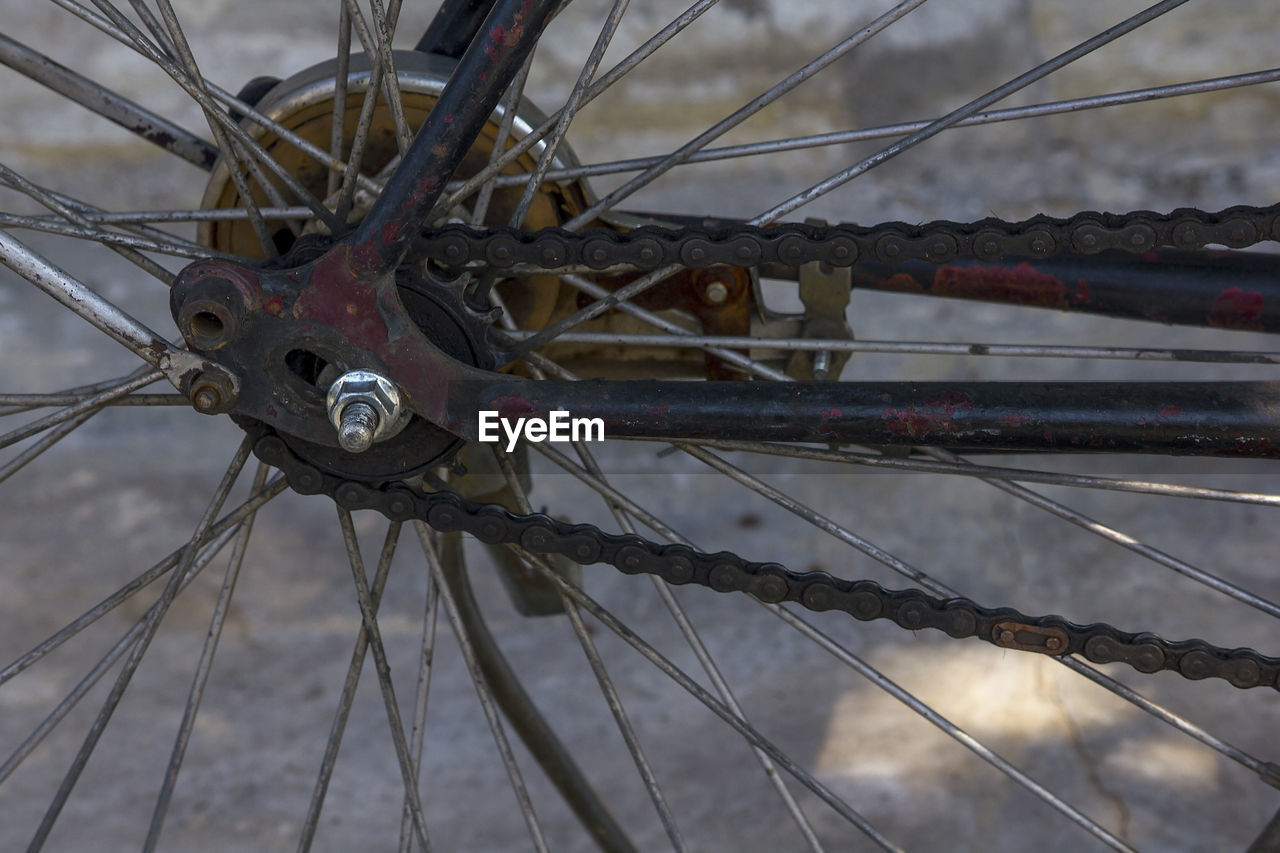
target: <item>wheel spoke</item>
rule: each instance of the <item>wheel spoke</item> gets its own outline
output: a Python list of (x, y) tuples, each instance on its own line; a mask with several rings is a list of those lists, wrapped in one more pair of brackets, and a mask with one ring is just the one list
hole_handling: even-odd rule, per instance
[(794, 762), (754, 728), (740, 719), (725, 705), (593, 599), (561, 577), (541, 558), (530, 555), (529, 563), (535, 570), (623, 640), (750, 742), (765, 751), (776, 764), (791, 774), (882, 849), (891, 851), (900, 849), (891, 843), (860, 814), (846, 804), (826, 786)]
[[(62, 203), (53, 193), (35, 185), (5, 165), (0, 164), (0, 178), (6, 185), (27, 195), (61, 216), (71, 224), (68, 228), (75, 232), (74, 236), (92, 235), (95, 239), (107, 233), (92, 226), (77, 212)], [(172, 275), (150, 259), (131, 249), (128, 238), (124, 241), (99, 239), (115, 252), (166, 284), (172, 285)], [(5, 219), (25, 219), (22, 217), (5, 217)]]
[[(142, 237), (147, 237), (160, 243), (199, 252), (204, 252), (206, 256), (221, 256), (231, 259), (237, 256), (217, 252), (199, 243), (151, 226), (144, 222), (128, 222), (125, 217), (113, 217), (110, 213), (64, 193), (49, 189), (50, 195), (75, 211), (80, 218), (90, 225), (111, 223), (113, 219), (118, 219), (120, 224)], [(247, 218), (247, 211), (242, 212)]]
[[(53, 0), (58, 4), (145, 56), (161, 68), (193, 98), (204, 112), (221, 150), (229, 156), (233, 153), (226, 139), (233, 139), (246, 148), (323, 221), (332, 228), (337, 224), (331, 213), (286, 170), (236, 121), (214, 102), (221, 101), (237, 111), (262, 123), (308, 153), (335, 168), (340, 168), (341, 164), (331, 164), (327, 152), (312, 144), (304, 141), (293, 132), (268, 119), (256, 110), (205, 80), (194, 68), (194, 59), (184, 56), (182, 63), (176, 62), (149, 42), (136, 27), (109, 4), (99, 0), (93, 0), (110, 20), (106, 20), (79, 5), (75, 0)], [(239, 190), (245, 178), (238, 168), (230, 168), (230, 176), (247, 205), (255, 202), (247, 189)], [(167, 3), (161, 0), (162, 14)], [(256, 216), (251, 209), (251, 222)]]
[(461, 650), (483, 711), (493, 736), (535, 849), (544, 853), (548, 848), (530, 798), (497, 710), (491, 690), (485, 681), (481, 667), (461, 619), (459, 607), (447, 582), (440, 554), (431, 540), (429, 529), (421, 521), (415, 521), (414, 526), (440, 593), (450, 625)]
[[(1280, 606), (1218, 576), (1175, 557), (1142, 541), (1101, 523), (1080, 512), (1025, 487), (1000, 479), (981, 476), (982, 481), (1021, 500), (1051, 513), (1107, 541), (1115, 543), (1213, 590), (1276, 618), (1280, 618)], [(961, 465), (965, 464), (961, 458), (943, 449), (928, 448), (923, 451), (939, 460)]]
[[(145, 629), (148, 620), (156, 610), (157, 605), (153, 604), (75, 686), (0, 767), (0, 785), (4, 782), (70, 712), (78, 703), (135, 643)], [(193, 563), (182, 582), (179, 593), (189, 585), (235, 536), (239, 526), (214, 539)]]
[[(747, 722), (746, 716), (723, 675), (681, 604), (669, 586), (655, 576), (649, 575), (651, 583), (696, 657), (721, 700), (742, 722)], [(806, 816), (768, 755), (757, 746), (751, 745), (766, 777), (777, 791), (805, 839), (806, 845), (816, 853), (821, 853), (823, 848)], [(601, 485), (608, 486), (602, 470), (584, 442), (578, 441), (573, 444), (583, 464), (579, 470)], [(637, 531), (624, 504), (601, 494), (624, 533), (635, 535)], [(537, 449), (564, 467), (568, 460), (562, 455), (544, 445), (538, 445)]]
[(173, 59), (178, 60), (177, 52), (165, 28), (148, 7), (146, 0), (128, 0), (130, 5), (150, 34), (156, 46), (167, 56)]
[[(566, 616), (583, 649), (593, 673), (640, 776), (674, 849), (682, 852), (686, 847), (668, 805), (609, 674), (575, 604), (562, 591), (560, 595)], [(520, 512), (530, 514), (532, 509), (510, 457), (495, 444), (494, 452), (509, 489)], [(532, 555), (520, 548), (512, 547), (513, 552), (527, 565), (531, 565)]]
[(513, 227), (521, 227), (540, 187), (544, 176), (556, 156), (564, 136), (570, 124), (576, 116), (586, 89), (591, 82), (629, 4), (629, 0), (614, 0), (604, 24), (565, 103), (558, 112), (558, 119), (550, 135), (543, 140), (544, 146), (536, 164), (526, 181), (524, 190), (509, 223)]
[[(350, 68), (352, 25), (345, 0), (339, 0), (338, 44), (335, 74), (335, 86), (333, 102), (329, 154), (335, 160), (341, 161), (343, 157), (346, 119), (346, 106)], [(342, 174), (332, 169), (327, 176), (326, 196), (331, 197), (341, 188)]]
[[(298, 849), (300, 853), (309, 850), (317, 830), (326, 795), (369, 647), (370, 636), (363, 623), (357, 636), (332, 724), (306, 816), (300, 833)], [(370, 609), (375, 616), (381, 603), (401, 526), (393, 521), (388, 530), (369, 592)], [(411, 814), (411, 821), (418, 826), (416, 819)]]
[[(433, 576), (429, 571), (426, 575), (426, 592), (424, 598), (423, 631), (419, 652), (419, 668), (415, 698), (414, 717), (410, 737), (410, 750), (412, 767), (415, 778), (421, 778), (421, 763), (426, 721), (428, 695), (434, 655), (439, 593)], [(399, 849), (400, 853), (409, 853), (413, 836), (413, 805), (406, 796), (402, 809)], [(381, 593), (375, 589), (375, 595)]]
[(42, 84), (122, 127), (170, 151), (185, 160), (207, 171), (211, 169), (217, 157), (217, 149), (207, 141), (111, 90), (57, 63), (51, 59), (0, 33), (0, 62), (21, 74)]
[[(250, 538), (256, 514), (252, 513), (239, 526), (199, 661), (196, 668), (182, 720), (153, 814), (143, 849), (148, 852), (155, 850), (195, 721), (222, 631)], [(250, 490), (257, 493), (264, 487), (269, 467), (260, 461)]]
[[(260, 246), (270, 260), (278, 259), (279, 253), (259, 209), (258, 203), (249, 186), (244, 174), (246, 164), (243, 160), (241, 150), (233, 144), (225, 128), (218, 120), (218, 110), (207, 107), (202, 103), (207, 122), (222, 155), (228, 159), (227, 172), (235, 187), (241, 201), (249, 214), (249, 219)], [(190, 84), (207, 99), (208, 93), (197, 65), (171, 4), (164, 0), (158, 0), (160, 11), (181, 61), (186, 70)], [(260, 178), (260, 184), (265, 190), (268, 182)]]
[(902, 0), (868, 25), (847, 38), (670, 154), (659, 163), (627, 181), (566, 223), (564, 227), (571, 229), (579, 228), (593, 221), (600, 212), (614, 207), (617, 203), (655, 180), (671, 168), (683, 162), (690, 156), (781, 97), (856, 48), (871, 39), (921, 5), (926, 0)]
[(184, 350), (177, 349), (163, 338), (71, 276), (48, 262), (5, 231), (0, 230), (0, 262), (140, 357), (144, 361), (165, 370), (167, 374), (201, 366), (201, 360)]
[[(1088, 346), (869, 340), (851, 340), (835, 338), (776, 338), (747, 336), (703, 335), (684, 330), (682, 334), (587, 332), (570, 332), (556, 336), (557, 343), (636, 347), (743, 348), (784, 352), (821, 351), (875, 354), (920, 354), (954, 357), (996, 357), (1073, 358), (1207, 363), (1264, 364), (1280, 364), (1280, 351), (1220, 350), (1201, 350), (1133, 347), (1104, 347)], [(527, 329), (509, 333), (514, 340), (522, 341), (537, 334)], [(596, 292), (607, 293), (602, 287)]]
[(0, 436), (0, 448), (4, 448), (47, 429), (86, 414), (92, 414), (111, 401), (164, 378), (158, 369), (142, 368), (130, 375), (118, 381), (115, 386), (91, 396), (79, 402), (24, 425)]
[(74, 760), (44, 815), (28, 849), (28, 853), (35, 853), (43, 848), (45, 842), (118, 704), (170, 605), (176, 596), (183, 579), (194, 563), (201, 541), (206, 535), (250, 454), (250, 442), (246, 438), (233, 458), (191, 538), (185, 547), (177, 569), (172, 574), (148, 618), (141, 635), (132, 647), (119, 675)]
[[(937, 595), (946, 598), (962, 597), (960, 593), (918, 569), (788, 496), (702, 448), (681, 443), (679, 448), (807, 521)], [(1052, 659), (1076, 671), (1123, 699), (1256, 772), (1265, 779), (1280, 786), (1280, 774), (1272, 764), (1261, 761), (1199, 728), (1083, 662), (1072, 657), (1056, 657)]]
[(82, 228), (72, 225), (66, 225), (50, 219), (0, 213), (0, 227), (30, 230), (91, 241), (133, 256), (129, 259), (167, 285), (171, 285), (173, 276), (153, 261), (137, 254), (135, 250), (143, 250), (195, 260), (223, 254), (207, 250), (195, 250), (175, 244), (161, 242), (95, 228)]
[[(405, 795), (409, 799), (418, 840), (424, 850), (429, 849), (428, 836), (416, 776), (406, 740), (380, 630), (376, 618), (367, 578), (350, 513), (339, 506), (338, 516), (356, 589), (369, 648), (372, 653), (392, 738), (403, 779)], [(399, 522), (391, 522), (379, 562), (391, 563), (401, 526)]]
[[(699, 442), (703, 447), (784, 457), (926, 473), (937, 473), (1009, 481), (1042, 483), (1050, 485), (1130, 492), (1142, 494), (1211, 500), (1266, 506), (1280, 506), (1280, 495), (1267, 493), (1247, 492), (1144, 481), (982, 465), (958, 457), (953, 461), (932, 461), (915, 457), (901, 458), (857, 451), (835, 450), (780, 443), (706, 439)], [(936, 460), (946, 460), (940, 453)]]
[[(0, 394), (1, 415), (5, 416), (35, 409), (78, 404), (88, 399), (88, 395), (62, 394)], [(178, 394), (166, 393), (143, 394), (133, 393), (109, 400), (103, 407), (166, 407), (190, 405), (190, 401)]]
[(1255, 773), (1262, 780), (1272, 787), (1280, 787), (1280, 765), (1269, 761), (1264, 761), (1221, 739), (1157, 703), (1143, 696), (1126, 685), (1074, 657), (1060, 657), (1054, 659), (1120, 698)]
[[(374, 61), (371, 68), (369, 80), (363, 96), (361, 108), (351, 147), (347, 159), (348, 167), (343, 178), (336, 205), (336, 217), (339, 222), (345, 223), (350, 215), (359, 181), (362, 165), (384, 72), (383, 64)], [(352, 6), (351, 0), (343, 0)]]
[(558, 338), (560, 329), (572, 328), (585, 320), (615, 308), (663, 330), (675, 340), (688, 340), (697, 347), (758, 376), (777, 381), (794, 381), (784, 373), (734, 350), (711, 344), (695, 343), (697, 334), (629, 301), (631, 297), (675, 271), (674, 266), (643, 277), (613, 292), (586, 278), (570, 274), (560, 276), (560, 280), (597, 299), (591, 305), (541, 331), (520, 340), (510, 350), (513, 354), (523, 355), (544, 344)]
[[(187, 546), (179, 548), (71, 622), (0, 670), (0, 686), (35, 663), (178, 565), (183, 559)], [(198, 546), (206, 549), (199, 560), (211, 560), (230, 538), (230, 532), (254, 511), (288, 488), (282, 475), (271, 480), (261, 492), (251, 497), (208, 528)]]
[[(392, 0), (385, 11), (383, 0), (369, 0), (377, 39), (376, 51), (384, 70), (384, 79), (387, 90), (388, 104), (396, 131), (398, 152), (403, 156), (412, 142), (413, 134), (407, 123), (395, 64), (392, 42), (401, 5), (401, 0)], [(356, 18), (355, 22), (358, 26), (363, 23)]]
[(749, 220), (750, 224), (759, 225), (771, 223), (820, 197), (967, 118), (974, 116), (986, 108), (1152, 20), (1181, 5), (1188, 0), (1162, 0), (1139, 13), (1064, 52), (970, 102), (861, 161), (794, 195)]
[(1010, 779), (1064, 816), (1081, 829), (1112, 849), (1132, 852), (1132, 847), (1024, 773), (998, 754), (835, 641), (829, 636), (786, 608), (765, 604), (765, 608), (874, 684), (878, 688), (896, 699)]
[[(199, 90), (189, 81), (185, 72), (169, 56), (158, 56), (158, 50), (144, 40), (138, 42), (132, 34), (83, 6), (75, 0), (52, 0), (54, 3), (157, 64), (174, 78), (197, 102), (218, 114), (218, 108), (213, 106), (213, 101), (221, 103), (228, 109), (246, 116), (328, 168), (342, 173), (346, 172), (347, 164), (260, 112), (255, 108), (207, 79), (201, 79), (208, 95)], [(245, 134), (241, 126), (227, 115), (218, 119), (230, 133)], [(366, 178), (358, 177), (361, 186), (372, 192), (380, 191), (380, 187)], [(258, 155), (273, 170), (280, 168), (264, 151), (258, 151)], [(322, 206), (318, 212), (313, 205), (310, 210), (324, 218), (328, 213)], [(129, 27), (136, 35), (136, 28)]]
[(439, 555), (445, 577), (458, 608), (459, 622), (477, 662), (484, 685), (507, 720), (587, 832), (599, 847), (612, 853), (635, 853), (636, 848), (618, 824), (529, 695), (498, 646), (483, 616), (471, 585), (460, 533), (437, 535), (432, 542)]
[[(664, 44), (716, 4), (720, 0), (698, 0), (664, 28), (643, 43), (589, 87), (583, 95), (579, 107), (584, 106), (605, 91)], [(518, 140), (498, 158), (456, 187), (452, 187), (439, 206), (442, 210), (449, 210), (476, 191), (536, 144), (553, 129), (559, 118), (559, 113), (550, 116), (536, 128)]]
[[(524, 65), (514, 79), (503, 100), (503, 111), (490, 154), (489, 164), (494, 165), (507, 149), (511, 131), (523, 94), (535, 53), (531, 52)], [(471, 219), (472, 224), (479, 225), (484, 223), (499, 175), (495, 176), (483, 182), (472, 206)], [(514, 177), (524, 180), (522, 174)]]
[(962, 597), (960, 593), (894, 554), (882, 548), (801, 502), (767, 484), (743, 470), (699, 446), (681, 442), (674, 444), (681, 450), (735, 481), (796, 515), (816, 527), (941, 597), (948, 598)]
[[(1068, 658), (1053, 658), (1116, 695), (1212, 749), (1258, 774), (1270, 784), (1280, 785), (1280, 768), (1269, 762), (1265, 762), (1216, 737), (1079, 660)], [(657, 533), (670, 541), (697, 548), (695, 543), (612, 487), (600, 477), (573, 463), (562, 454), (542, 444), (536, 448), (547, 458)], [(894, 690), (887, 691), (979, 755), (996, 755), (966, 734), (962, 738), (953, 733), (962, 731), (950, 724), (939, 725), (946, 720), (913, 697), (909, 703)], [(853, 654), (820, 633), (802, 618), (777, 606), (761, 603), (841, 659), (857, 659)], [(1073, 808), (1052, 795), (1048, 798), (1041, 796), (1042, 786), (1017, 771), (1003, 759), (991, 763), (1023, 787), (1083, 826)], [(877, 672), (872, 678), (872, 670), (864, 664), (853, 667), (883, 689), (890, 683)], [(972, 740), (981, 750), (969, 745)], [(1094, 829), (1084, 826), (1093, 834), (1097, 835)], [(929, 714), (937, 716), (936, 722)]]
[(101, 409), (94, 409), (61, 424), (50, 431), (37, 442), (0, 467), (0, 484), (5, 481), (14, 474), (33, 461), (84, 423)]
[[(1280, 81), (1280, 69), (1266, 69), (1260, 71), (1094, 96), (1075, 98), (982, 112), (958, 122), (952, 127), (972, 127), (1199, 94), (1222, 91)], [(903, 136), (927, 128), (937, 118), (882, 126), (791, 137), (701, 150), (690, 155), (682, 165), (718, 161)], [(661, 163), (666, 154), (601, 162), (549, 170), (543, 179), (551, 181), (565, 181), (597, 176), (645, 170)], [(524, 181), (523, 176), (503, 175), (493, 178), (498, 188), (518, 185)]]

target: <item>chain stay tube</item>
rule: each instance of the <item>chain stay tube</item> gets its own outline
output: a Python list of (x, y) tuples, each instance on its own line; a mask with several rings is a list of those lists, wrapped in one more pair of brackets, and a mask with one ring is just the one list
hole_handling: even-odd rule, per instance
[(794, 572), (776, 563), (751, 562), (729, 552), (708, 554), (680, 545), (654, 543), (634, 535), (608, 534), (589, 524), (572, 525), (543, 514), (518, 515), (497, 504), (475, 504), (449, 491), (420, 493), (401, 484), (376, 486), (344, 480), (322, 472), (298, 459), (281, 439), (264, 427), (251, 427), (255, 452), (261, 460), (282, 470), (292, 488), (304, 494), (326, 494), (348, 510), (372, 509), (398, 521), (421, 520), (442, 532), (463, 531), (488, 544), (514, 544), (534, 554), (560, 554), (580, 564), (607, 564), (627, 574), (650, 573), (671, 584), (697, 584), (721, 592), (744, 592), (770, 605), (789, 601), (814, 611), (842, 611), (861, 621), (885, 619), (907, 630), (935, 629), (955, 638), (975, 637), (1003, 648), (1060, 656), (1078, 654), (1095, 663), (1124, 663), (1145, 674), (1168, 670), (1190, 679), (1221, 678), (1240, 688), (1267, 687), (1280, 690), (1280, 660), (1247, 648), (1225, 649), (1197, 639), (1170, 642), (1150, 632), (1130, 633), (1104, 623), (1079, 625), (1058, 616), (1031, 617), (1011, 608), (988, 608), (965, 598), (940, 599), (917, 589), (890, 590), (871, 580), (847, 580), (822, 572)]
[(996, 382), (962, 383), (849, 382), (793, 383), (757, 382), (610, 381), (606, 380), (513, 382), (504, 377), (503, 382), (477, 385), (465, 381), (451, 387), (449, 409), (455, 422), (477, 409), (490, 410), (514, 423), (517, 418), (546, 417), (555, 409), (575, 418), (601, 418), (606, 436), (681, 439), (713, 438), (751, 441), (828, 442), (879, 445), (923, 445), (973, 449), (1138, 452), (1259, 457), (1280, 457), (1280, 382)]

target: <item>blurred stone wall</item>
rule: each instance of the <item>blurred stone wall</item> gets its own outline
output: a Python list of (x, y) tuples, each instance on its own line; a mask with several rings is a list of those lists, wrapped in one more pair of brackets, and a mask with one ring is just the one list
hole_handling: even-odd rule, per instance
[[(1022, 216), (1038, 210), (1062, 213), (1082, 207), (1260, 202), (1275, 197), (1280, 171), (1273, 141), (1280, 129), (1280, 85), (951, 132), (867, 176), (814, 211), (839, 218)], [(943, 113), (1147, 5), (1130, 0), (933, 0), (725, 137), (736, 142), (926, 118)], [(616, 88), (616, 93), (587, 107), (569, 139), (584, 159), (656, 153), (684, 141), (890, 6), (882, 0), (809, 0), (724, 0)], [(1066, 98), (1262, 69), (1275, 65), (1274, 6), (1261, 0), (1239, 0), (1228, 5), (1192, 2), (1008, 100), (1008, 104)], [(157, 193), (177, 192), (194, 178), (186, 166), (163, 172), (163, 187), (142, 187), (134, 180), (171, 166), (157, 152), (6, 69), (0, 85), (0, 157), (39, 173), (83, 172), (119, 198), (154, 205)], [(284, 76), (334, 53), (336, 3), (296, 0), (250, 3), (228, 0), (179, 0), (175, 3), (206, 74), (232, 90), (259, 73)], [(4, 31), (196, 130), (204, 130), (203, 118), (179, 89), (135, 54), (51, 4), (0, 0)], [(704, 210), (760, 205), (760, 183), (799, 188), (871, 148), (870, 143), (700, 169), (722, 184), (714, 201), (675, 175), (642, 197)], [(543, 108), (554, 108), (570, 87), (608, 5), (607, 0), (578, 0), (555, 23), (540, 53), (528, 94)], [(684, 0), (633, 2), (605, 62), (611, 64), (688, 5)], [(399, 42), (407, 47), (428, 22), (434, 4), (409, 1), (401, 16)]]

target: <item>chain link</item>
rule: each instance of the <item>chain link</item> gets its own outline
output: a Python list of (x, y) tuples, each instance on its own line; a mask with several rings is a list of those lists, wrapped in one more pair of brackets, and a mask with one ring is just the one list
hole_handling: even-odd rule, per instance
[(1240, 688), (1261, 687), (1280, 689), (1280, 660), (1246, 648), (1224, 649), (1201, 640), (1167, 641), (1152, 633), (1128, 633), (1104, 623), (1078, 625), (1058, 616), (1031, 617), (1011, 608), (989, 608), (965, 598), (940, 599), (917, 589), (890, 590), (871, 580), (847, 580), (822, 572), (794, 572), (776, 563), (751, 562), (729, 552), (702, 553), (682, 545), (654, 543), (634, 535), (609, 534), (589, 524), (569, 524), (542, 514), (518, 515), (497, 504), (476, 504), (448, 491), (419, 492), (402, 483), (375, 485), (346, 480), (322, 472), (298, 458), (281, 438), (262, 425), (246, 427), (255, 438), (254, 452), (261, 460), (282, 470), (292, 489), (304, 494), (326, 494), (347, 510), (371, 509), (397, 521), (419, 520), (442, 532), (463, 531), (488, 544), (512, 544), (538, 555), (560, 554), (579, 564), (605, 563), (627, 574), (651, 573), (671, 584), (697, 584), (721, 592), (744, 592), (768, 604), (793, 602), (813, 611), (841, 611), (863, 621), (886, 619), (907, 630), (936, 629), (954, 638), (976, 637), (1002, 647), (1057, 656), (1078, 654), (1095, 663), (1123, 662), (1146, 674), (1168, 669), (1190, 679), (1221, 678)]
[(1041, 259), (1064, 253), (1093, 254), (1112, 249), (1140, 253), (1167, 247), (1190, 250), (1215, 244), (1240, 249), (1267, 240), (1280, 240), (1280, 206), (1235, 206), (1215, 213), (1186, 208), (1163, 214), (1143, 210), (1124, 214), (1082, 212), (1064, 220), (1041, 215), (1015, 223), (992, 218), (970, 223), (937, 221), (921, 225), (895, 222), (869, 227), (847, 224), (824, 226), (790, 223), (766, 227), (718, 223), (713, 227), (668, 228), (648, 225), (624, 232), (596, 228), (581, 233), (552, 228), (529, 232), (508, 228), (482, 228), (453, 224), (423, 233), (418, 252), (450, 268), (479, 262), (491, 268), (531, 267), (548, 270), (572, 267), (654, 269), (675, 265), (697, 269), (719, 265), (751, 267), (766, 263), (794, 266), (817, 261), (844, 267), (866, 259), (890, 264), (912, 259), (944, 264), (964, 257), (991, 262), (1007, 257)]

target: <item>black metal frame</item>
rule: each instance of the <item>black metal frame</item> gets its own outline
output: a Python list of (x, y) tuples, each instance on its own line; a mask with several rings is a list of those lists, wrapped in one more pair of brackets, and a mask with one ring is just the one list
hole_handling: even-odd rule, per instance
[[(674, 382), (511, 383), (509, 378), (456, 362), (424, 340), (409, 345), (335, 318), (330, 300), (356, 305), (352, 283), (363, 286), (363, 313), (382, 311), (395, 289), (381, 285), (404, 259), (420, 223), (428, 219), (445, 186), (559, 5), (558, 0), (445, 0), (418, 46), (458, 57), (457, 70), (368, 216), (326, 258), (305, 268), (310, 295), (298, 296), (297, 277), (277, 284), (308, 305), (330, 346), (345, 339), (404, 385), (418, 414), (460, 436), (477, 438), (476, 411), (492, 407), (511, 417), (542, 415), (559, 408), (580, 416), (604, 416), (610, 435), (935, 445), (956, 448), (1082, 450), (1280, 456), (1280, 383), (972, 383), (943, 385), (910, 383), (821, 383), (796, 386), (743, 382), (689, 383)], [(1211, 251), (993, 264), (967, 262), (938, 267), (912, 262), (889, 268), (862, 262), (854, 268), (855, 286), (1090, 312), (1105, 316), (1266, 331), (1280, 330), (1280, 264), (1275, 257)], [(332, 437), (304, 427), (305, 417), (269, 417), (270, 400), (234, 409), (314, 440), (332, 441)], [(272, 289), (271, 275), (241, 268), (251, 290)], [(45, 83), (57, 64), (36, 62), (18, 70)], [(171, 149), (178, 142), (139, 126), (136, 132)], [(259, 338), (289, 331), (264, 319)], [(241, 359), (240, 369), (252, 369), (252, 360)], [(224, 362), (227, 352), (209, 354)]]

